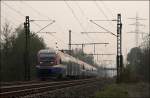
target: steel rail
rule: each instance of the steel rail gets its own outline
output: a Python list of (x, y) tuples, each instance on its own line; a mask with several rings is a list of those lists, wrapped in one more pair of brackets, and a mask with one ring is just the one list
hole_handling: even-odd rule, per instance
[(49, 80), (45, 81), (39, 80), (33, 80), (31, 81), (21, 81), (7, 82), (0, 82), (0, 86), (3, 87), (10, 86), (21, 85), (26, 84), (37, 83), (42, 82), (40, 83), (53, 82), (56, 80)]
[[(62, 81), (55, 82), (53, 81), (54, 82), (49, 81), (43, 82), (43, 80), (41, 84), (41, 81), (37, 81), (34, 83), (30, 83), (30, 84), (27, 82), (26, 82), (23, 84), (18, 85), (14, 84), (16, 85), (6, 86), (1, 86), (0, 90), (2, 91), (0, 92), (6, 92), (14, 90), (23, 89), (34, 87), (38, 86), (42, 86), (55, 85), (62, 83), (68, 83), (74, 81), (82, 81), (83, 79), (81, 80), (80, 78), (80, 80), (76, 80)], [(88, 79), (84, 79), (85, 80), (90, 80)]]
[(39, 93), (43, 92), (50, 91), (63, 88), (70, 87), (72, 86), (84, 84), (95, 81), (96, 80), (98, 79), (83, 79), (81, 80), (75, 80), (69, 81), (65, 81), (61, 82), (63, 81), (58, 82), (46, 83), (34, 84), (28, 85), (24, 85), (20, 86), (22, 85), (17, 86), (5, 87), (1, 88), (0, 96), (3, 98), (14, 97), (24, 96), (27, 95)]
[[(31, 96), (35, 96), (33, 97), (38, 96), (49, 94), (47, 95), (49, 95), (53, 94), (57, 92), (61, 92), (61, 91), (65, 92), (65, 89), (80, 88), (80, 89), (84, 88), (88, 88), (96, 85), (97, 83), (98, 85), (98, 81), (91, 81), (86, 83), (82, 83), (79, 85), (80, 84), (76, 85), (68, 86), (64, 88), (61, 88), (49, 91), (45, 92), (37, 93), (36, 95), (34, 94), (28, 95)], [(26, 98), (26, 96), (21, 97), (24, 98)], [(61, 96), (60, 95), (60, 97), (61, 97)]]

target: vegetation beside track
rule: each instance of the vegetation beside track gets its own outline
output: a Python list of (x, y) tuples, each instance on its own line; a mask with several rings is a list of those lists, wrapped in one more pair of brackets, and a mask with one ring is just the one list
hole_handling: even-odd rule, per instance
[[(0, 43), (1, 47), (0, 51), (1, 61), (1, 65), (0, 76), (1, 76), (0, 80), (4, 82), (21, 81), (25, 80), (24, 79), (25, 73), (25, 38), (24, 28), (21, 26), (20, 26), (14, 30), (15, 29), (12, 29), (10, 24), (8, 23), (6, 23), (2, 28), (2, 32), (1, 34), (2, 38)], [(37, 52), (41, 49), (46, 47), (46, 46), (43, 39), (33, 32), (30, 32), (30, 54), (29, 58), (30, 62), (30, 72), (31, 80), (35, 79), (36, 77), (36, 70), (35, 66), (37, 61)]]
[(109, 85), (104, 88), (103, 90), (97, 92), (96, 91), (95, 98), (148, 98), (150, 97), (149, 92), (150, 87), (148, 83), (140, 82), (138, 83), (134, 83), (136, 84), (130, 83), (114, 84)]

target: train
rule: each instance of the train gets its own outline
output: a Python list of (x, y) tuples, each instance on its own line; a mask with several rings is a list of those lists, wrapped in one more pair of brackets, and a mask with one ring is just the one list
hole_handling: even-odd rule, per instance
[(37, 72), (37, 76), (38, 78), (43, 80), (44, 79), (68, 79), (83, 78), (96, 77), (97, 75), (97, 68), (91, 65), (68, 54), (62, 51), (57, 51), (53, 49), (41, 49), (37, 54), (38, 63), (36, 67)]

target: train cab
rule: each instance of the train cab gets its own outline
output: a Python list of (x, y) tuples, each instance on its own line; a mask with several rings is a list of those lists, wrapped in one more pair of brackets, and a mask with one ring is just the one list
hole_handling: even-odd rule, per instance
[(60, 58), (58, 54), (55, 50), (51, 49), (42, 49), (44, 50), (40, 50), (38, 53), (38, 65), (36, 66), (37, 70), (37, 74), (38, 78), (43, 78), (56, 77), (60, 75), (63, 71), (64, 68), (59, 67), (61, 62)]

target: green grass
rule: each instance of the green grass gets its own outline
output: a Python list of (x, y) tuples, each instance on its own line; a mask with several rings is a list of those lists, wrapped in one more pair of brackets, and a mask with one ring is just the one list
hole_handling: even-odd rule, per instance
[(113, 84), (111, 85), (110, 85), (104, 88), (104, 90), (100, 91), (95, 94), (95, 98), (129, 98), (129, 96), (125, 86), (123, 84), (117, 85), (118, 84)]

